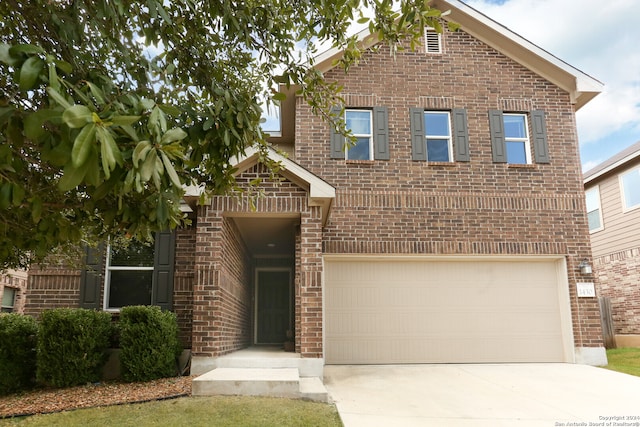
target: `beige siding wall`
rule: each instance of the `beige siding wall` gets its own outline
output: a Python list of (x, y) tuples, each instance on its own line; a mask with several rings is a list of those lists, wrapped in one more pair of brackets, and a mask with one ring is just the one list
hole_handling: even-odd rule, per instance
[(613, 253), (640, 246), (640, 208), (629, 211), (623, 212), (621, 189), (619, 181), (619, 174), (639, 165), (640, 161), (616, 173), (612, 174), (594, 184), (588, 185), (584, 189), (590, 189), (597, 185), (599, 186), (604, 229), (591, 234), (593, 257), (596, 258)]

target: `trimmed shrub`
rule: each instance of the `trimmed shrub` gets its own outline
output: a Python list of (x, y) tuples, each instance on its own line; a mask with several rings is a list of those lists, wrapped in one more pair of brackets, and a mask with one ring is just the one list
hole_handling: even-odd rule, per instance
[(11, 313), (0, 314), (0, 395), (12, 393), (31, 387), (35, 383), (36, 361), (36, 348), (38, 325), (33, 317)]
[(102, 369), (107, 359), (107, 350), (113, 330), (110, 313), (81, 309), (61, 308), (43, 311), (41, 317), (37, 349), (37, 380), (43, 384), (64, 387), (94, 382), (98, 382), (101, 378)]
[(126, 381), (145, 381), (178, 375), (177, 359), (182, 350), (179, 343), (177, 319), (174, 313), (167, 311), (162, 311), (159, 307), (151, 306), (129, 306), (121, 309), (119, 324), (121, 353), (120, 360), (122, 378)]

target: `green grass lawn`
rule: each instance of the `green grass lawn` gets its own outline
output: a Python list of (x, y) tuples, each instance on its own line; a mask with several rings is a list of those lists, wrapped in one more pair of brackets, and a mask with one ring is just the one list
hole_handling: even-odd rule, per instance
[(613, 349), (607, 350), (608, 365), (604, 368), (636, 376), (640, 376), (640, 348), (621, 348), (619, 349)]
[(183, 426), (187, 427), (208, 426), (276, 426), (281, 427), (296, 426), (338, 427), (342, 426), (335, 406), (327, 404), (298, 400), (256, 397), (222, 396), (212, 397), (188, 397), (162, 401), (77, 410), (66, 412), (13, 419), (0, 420), (0, 426), (101, 426), (105, 425), (141, 427), (150, 426)]

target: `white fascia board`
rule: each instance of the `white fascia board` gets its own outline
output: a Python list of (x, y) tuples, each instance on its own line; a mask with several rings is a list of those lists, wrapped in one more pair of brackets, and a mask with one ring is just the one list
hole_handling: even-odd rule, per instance
[(612, 164), (600, 171), (588, 177), (583, 180), (583, 184), (585, 185), (610, 172), (625, 164), (634, 160), (635, 159), (640, 157), (640, 151), (635, 151), (637, 152), (632, 153), (625, 157)]

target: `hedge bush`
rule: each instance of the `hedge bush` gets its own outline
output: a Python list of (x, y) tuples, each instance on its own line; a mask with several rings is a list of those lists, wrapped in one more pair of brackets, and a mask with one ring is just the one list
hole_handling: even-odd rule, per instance
[(121, 354), (120, 359), (122, 378), (126, 381), (145, 381), (178, 375), (177, 359), (182, 350), (179, 343), (177, 319), (174, 313), (162, 310), (158, 307), (144, 306), (129, 306), (121, 309), (119, 324)]
[(33, 386), (35, 380), (36, 362), (36, 348), (38, 325), (33, 317), (13, 313), (0, 314), (0, 395), (16, 392)]
[(107, 360), (107, 350), (113, 330), (110, 313), (81, 309), (60, 308), (44, 311), (41, 316), (37, 348), (37, 380), (43, 384), (64, 387), (92, 382), (97, 382), (101, 379), (102, 369)]

